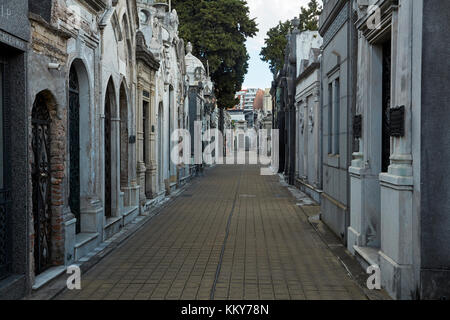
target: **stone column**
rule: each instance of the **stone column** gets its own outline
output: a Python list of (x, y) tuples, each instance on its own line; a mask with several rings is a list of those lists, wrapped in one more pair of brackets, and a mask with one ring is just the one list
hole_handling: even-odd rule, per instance
[(111, 119), (111, 157), (112, 155), (111, 164), (111, 187), (112, 193), (111, 197), (112, 201), (112, 217), (119, 217), (121, 214), (123, 206), (123, 194), (120, 189), (120, 116), (119, 118), (116, 109), (116, 113)]
[(157, 131), (158, 129), (156, 111), (158, 107), (156, 102), (155, 79), (155, 75), (156, 74), (152, 73), (151, 78), (151, 87), (150, 94), (151, 98), (150, 103), (150, 133), (151, 131), (150, 140), (150, 147), (149, 145), (150, 150), (151, 170), (150, 174), (151, 182), (151, 190), (153, 197), (156, 197), (158, 193), (158, 185), (157, 181), (158, 177), (158, 171), (157, 152), (156, 154), (157, 146)]
[(317, 83), (317, 89), (315, 89), (312, 97), (314, 114), (314, 122), (313, 126), (314, 130), (314, 142), (315, 150), (313, 162), (316, 166), (315, 171), (316, 177), (313, 185), (318, 189), (322, 189), (322, 180), (321, 176), (322, 168), (322, 143), (323, 135), (322, 128), (320, 120), (321, 118), (320, 97), (319, 83)]
[(364, 202), (363, 183), (363, 174), (365, 165), (364, 160), (365, 141), (370, 133), (365, 130), (366, 127), (370, 127), (368, 122), (367, 101), (365, 97), (369, 94), (367, 90), (367, 82), (369, 81), (367, 73), (367, 59), (369, 55), (367, 40), (363, 37), (362, 32), (359, 32), (358, 47), (358, 66), (356, 95), (357, 99), (356, 114), (361, 116), (362, 120), (362, 125), (361, 136), (359, 139), (359, 147), (358, 151), (353, 153), (353, 159), (349, 168), (350, 180), (350, 225), (348, 229), (347, 249), (353, 254), (355, 254), (354, 246), (360, 246), (365, 245), (364, 237), (365, 227), (363, 206)]
[[(136, 115), (137, 111), (137, 103), (138, 99), (135, 83), (132, 83), (130, 89), (131, 101), (131, 105), (129, 108), (130, 113), (128, 115), (129, 129), (129, 133), (127, 138), (128, 142), (129, 159), (128, 162), (128, 171), (129, 183), (127, 201), (126, 205), (131, 207), (135, 207), (139, 206), (140, 191), (140, 187), (138, 182), (137, 171), (137, 143), (136, 139), (137, 135), (137, 119)], [(130, 143), (131, 136), (134, 136), (134, 143)]]
[(303, 162), (303, 176), (305, 183), (310, 184), (311, 184), (311, 181), (309, 181), (310, 177), (309, 176), (309, 140), (310, 137), (309, 132), (310, 128), (309, 123), (309, 114), (308, 97), (305, 97), (301, 106), (303, 115), (303, 126), (302, 130), (303, 148), (303, 156), (302, 154)]
[(139, 193), (139, 203), (141, 207), (145, 204), (146, 200), (145, 189), (145, 177), (146, 167), (144, 161), (144, 140), (143, 116), (143, 103), (144, 105), (143, 94), (144, 88), (142, 84), (138, 82), (137, 93), (138, 91), (137, 100), (136, 116), (137, 120), (136, 122), (137, 148), (137, 174), (140, 188)]
[(412, 172), (412, 120), (411, 108), (412, 104), (411, 96), (412, 80), (412, 47), (413, 41), (412, 22), (414, 1), (403, 0), (393, 16), (393, 30), (392, 63), (393, 67), (392, 82), (392, 107), (399, 106), (405, 106), (405, 131), (403, 137), (391, 138), (391, 164), (387, 173), (380, 174), (381, 194), (381, 239), (380, 266), (382, 277), (382, 283), (389, 293), (397, 298), (411, 298), (411, 293), (416, 290), (414, 282), (412, 268), (413, 260), (412, 245), (413, 241), (412, 228), (413, 221), (412, 212), (413, 181)]
[(295, 178), (299, 178), (300, 176), (300, 170), (301, 156), (300, 135), (300, 101), (297, 101), (295, 105), (296, 111), (296, 123), (295, 127), (296, 137), (296, 141), (295, 160), (296, 158), (295, 165)]

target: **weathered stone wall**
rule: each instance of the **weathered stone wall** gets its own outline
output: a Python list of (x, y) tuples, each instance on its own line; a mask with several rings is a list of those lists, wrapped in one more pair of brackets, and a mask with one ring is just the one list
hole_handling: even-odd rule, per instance
[[(320, 33), (323, 38), (323, 57), (321, 62), (322, 74), (321, 78), (323, 88), (322, 97), (323, 127), (323, 190), (321, 206), (323, 220), (345, 244), (349, 217), (349, 185), (348, 168), (351, 162), (352, 146), (349, 142), (352, 138), (347, 129), (351, 124), (353, 108), (353, 88), (350, 83), (354, 75), (354, 67), (352, 63), (352, 52), (354, 44), (351, 40), (351, 35), (353, 31), (352, 10), (352, 1), (329, 1), (326, 5), (326, 10), (322, 13), (320, 23)], [(331, 83), (334, 95), (338, 89), (336, 79), (339, 79), (340, 99), (336, 102), (334, 97), (329, 95), (328, 87)], [(331, 127), (335, 128), (339, 123), (339, 132), (335, 134), (329, 130), (329, 122), (333, 123)], [(330, 112), (330, 100), (334, 105), (339, 101), (339, 115), (334, 107)], [(339, 118), (338, 122), (333, 122), (335, 118)], [(339, 148), (333, 148), (334, 144)]]
[(421, 122), (422, 126), (420, 134), (421, 146), (421, 199), (420, 203), (421, 213), (421, 296), (425, 299), (439, 299), (450, 296), (450, 245), (450, 241), (448, 212), (450, 208), (450, 190), (448, 181), (449, 173), (448, 166), (444, 164), (450, 157), (448, 143), (450, 136), (446, 125), (449, 121), (448, 104), (450, 100), (450, 93), (448, 85), (450, 81), (450, 62), (448, 54), (450, 50), (450, 22), (448, 18), (448, 12), (450, 12), (450, 2), (443, 0), (425, 0), (423, 8), (422, 87)]
[[(6, 206), (2, 208), (2, 232), (10, 232), (9, 240), (5, 244), (8, 251), (6, 252), (7, 273), (0, 275), (0, 299), (16, 299), (20, 298), (29, 291), (29, 235), (28, 231), (29, 223), (30, 202), (28, 190), (28, 178), (29, 172), (28, 167), (27, 128), (27, 97), (25, 93), (27, 89), (27, 59), (30, 28), (28, 20), (28, 1), (6, 0), (1, 2), (0, 35), (0, 66), (2, 74), (2, 104), (3, 156), (5, 161), (2, 166), (4, 183), (2, 187), (7, 189), (2, 195), (2, 202), (6, 199)], [(7, 215), (7, 224), (3, 225)]]
[[(66, 110), (65, 65), (67, 61), (67, 37), (38, 17), (31, 21), (31, 51), (29, 55), (29, 81), (30, 101), (28, 110), (29, 126), (29, 154), (33, 154), (31, 143), (32, 139), (31, 116), (36, 96), (41, 95), (45, 98), (51, 118), (50, 135), (51, 195), (52, 233), (51, 241), (52, 245), (51, 249), (52, 265), (63, 265), (65, 261), (65, 243), (64, 239), (65, 231), (63, 226), (64, 218), (63, 210), (65, 202), (64, 196), (65, 192), (64, 188), (66, 181), (66, 130), (67, 114)], [(34, 276), (34, 248), (35, 234), (33, 216), (33, 210), (30, 209), (30, 269), (32, 280)], [(49, 63), (56, 63), (62, 66), (61, 70), (52, 70), (48, 68)], [(31, 171), (32, 160), (30, 156), (30, 173)], [(30, 175), (29, 180), (30, 188), (32, 184)], [(30, 208), (36, 205), (31, 202)], [(29, 193), (32, 194), (32, 188)]]

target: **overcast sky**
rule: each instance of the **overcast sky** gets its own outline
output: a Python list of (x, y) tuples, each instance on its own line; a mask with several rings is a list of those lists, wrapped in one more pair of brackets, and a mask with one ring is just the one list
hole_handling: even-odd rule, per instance
[(270, 88), (273, 77), (269, 69), (269, 65), (261, 60), (259, 54), (263, 46), (267, 31), (272, 27), (278, 24), (279, 21), (284, 21), (288, 19), (292, 19), (300, 14), (300, 6), (306, 6), (309, 0), (247, 0), (250, 10), (250, 17), (255, 18), (258, 25), (259, 31), (256, 37), (252, 38), (247, 41), (247, 47), (250, 57), (248, 74), (246, 75), (243, 88)]

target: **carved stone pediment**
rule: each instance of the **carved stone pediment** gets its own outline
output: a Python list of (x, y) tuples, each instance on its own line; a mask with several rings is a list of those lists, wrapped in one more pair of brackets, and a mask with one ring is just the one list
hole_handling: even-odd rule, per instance
[(140, 60), (144, 62), (147, 66), (156, 71), (159, 69), (160, 65), (159, 61), (155, 58), (151, 51), (147, 49), (147, 44), (146, 46), (144, 35), (139, 30), (136, 35), (136, 60)]
[(93, 9), (98, 12), (101, 11), (105, 10), (107, 6), (107, 0), (85, 0), (86, 3)]
[(377, 2), (377, 5), (370, 5), (367, 0), (358, 0), (358, 20), (356, 23), (357, 28), (361, 31), (364, 37), (372, 44), (381, 40), (391, 30), (392, 18), (392, 14), (398, 7), (398, 0), (386, 0)]

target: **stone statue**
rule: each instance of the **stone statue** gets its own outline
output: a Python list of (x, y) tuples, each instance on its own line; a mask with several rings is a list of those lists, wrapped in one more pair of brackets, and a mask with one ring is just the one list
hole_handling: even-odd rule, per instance
[(192, 42), (188, 42), (186, 46), (186, 50), (187, 54), (192, 54), (193, 47), (191, 43)]

